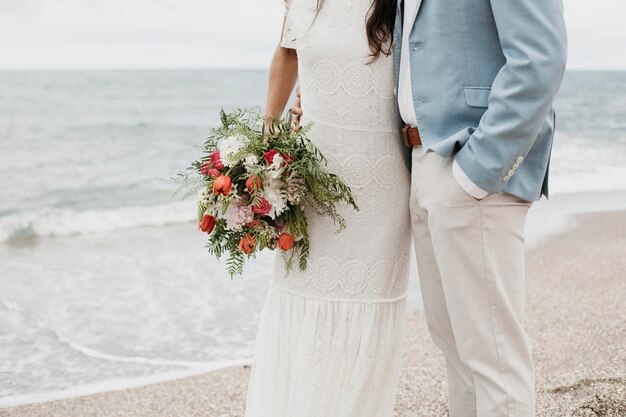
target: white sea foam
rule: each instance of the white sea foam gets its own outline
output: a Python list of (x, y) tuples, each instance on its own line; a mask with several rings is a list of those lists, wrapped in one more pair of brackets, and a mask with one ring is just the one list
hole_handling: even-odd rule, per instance
[(584, 192), (626, 190), (626, 155), (623, 141), (613, 140), (595, 141), (587, 137), (558, 132), (555, 141), (550, 168), (550, 189), (552, 194), (570, 194)]
[(78, 385), (67, 389), (62, 390), (11, 396), (0, 398), (0, 408), (4, 408), (70, 398), (86, 395), (121, 390), (129, 388), (143, 386), (160, 382), (173, 380), (216, 371), (224, 368), (248, 365), (252, 363), (252, 358), (209, 363), (160, 374), (130, 378), (111, 379), (95, 383)]
[(551, 173), (550, 182), (550, 191), (553, 195), (560, 194), (571, 194), (589, 192), (599, 192), (620, 191), (626, 189), (626, 166), (615, 166), (611, 167), (605, 166), (598, 166), (576, 172), (555, 172)]
[(123, 356), (110, 354), (81, 344), (74, 341), (67, 335), (50, 324), (46, 318), (39, 318), (28, 314), (18, 303), (8, 300), (0, 300), (0, 307), (25, 317), (34, 325), (52, 334), (62, 343), (68, 346), (75, 351), (92, 358), (118, 362), (146, 364), (149, 365), (158, 365), (193, 368), (205, 368), (214, 366), (216, 362), (208, 362), (177, 360), (156, 357), (151, 358), (140, 356)]
[(106, 232), (144, 226), (160, 226), (195, 221), (195, 203), (190, 200), (151, 206), (138, 206), (103, 209), (78, 210), (54, 208), (44, 208), (19, 212), (0, 217), (0, 242), (5, 242), (11, 239), (26, 237), (49, 237), (81, 235)]

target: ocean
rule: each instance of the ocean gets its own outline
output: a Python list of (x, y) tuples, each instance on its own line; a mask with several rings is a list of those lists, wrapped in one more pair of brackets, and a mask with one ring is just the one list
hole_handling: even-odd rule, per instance
[[(237, 71), (190, 70), (186, 71), (100, 71), (0, 72), (0, 407), (129, 386), (196, 373), (247, 361), (252, 355), (256, 328), (272, 270), (273, 254), (263, 254), (249, 264), (244, 275), (231, 281), (224, 272), (224, 265), (209, 257), (203, 246), (205, 237), (196, 230), (194, 201), (182, 201), (172, 196), (174, 185), (159, 179), (171, 177), (198, 156), (195, 146), (201, 144), (212, 126), (217, 125), (219, 109), (262, 107), (267, 87), (267, 71)], [(556, 195), (598, 191), (626, 190), (626, 72), (568, 72), (557, 102), (557, 133), (551, 168), (551, 192)], [(409, 304), (413, 310), (421, 308), (416, 280), (412, 279)]]

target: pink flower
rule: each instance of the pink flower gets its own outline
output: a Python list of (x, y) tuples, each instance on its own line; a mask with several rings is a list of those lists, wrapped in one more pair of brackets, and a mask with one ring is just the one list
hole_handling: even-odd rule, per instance
[(263, 215), (263, 216), (268, 214), (271, 210), (271, 205), (266, 199), (262, 198), (261, 198), (257, 204), (253, 205), (252, 209), (255, 214)]
[(228, 208), (226, 215), (227, 224), (228, 228), (233, 229), (238, 229), (242, 226), (248, 224), (254, 220), (254, 215), (252, 207), (245, 205), (231, 204)]
[(211, 163), (209, 162), (203, 162), (200, 168), (200, 173), (205, 177), (210, 175), (211, 165)]
[(274, 149), (271, 149), (263, 154), (264, 159), (268, 162), (267, 163), (271, 165), (273, 163), (274, 157), (274, 156), (279, 153)]
[(224, 169), (224, 165), (221, 159), (220, 151), (216, 150), (210, 155), (210, 159), (211, 163), (215, 169), (220, 170)]
[(209, 175), (213, 178), (220, 176), (220, 171), (217, 169), (213, 168), (208, 171), (208, 175)]

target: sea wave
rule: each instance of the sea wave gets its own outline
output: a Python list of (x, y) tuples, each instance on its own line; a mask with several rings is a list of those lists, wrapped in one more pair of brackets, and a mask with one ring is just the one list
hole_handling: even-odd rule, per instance
[(82, 235), (107, 232), (145, 226), (160, 226), (190, 222), (195, 220), (195, 203), (191, 200), (150, 206), (133, 206), (105, 209), (77, 210), (73, 209), (48, 207), (11, 213), (0, 218), (0, 243), (20, 239), (32, 237), (52, 237)]
[[(16, 357), (11, 363), (19, 369), (24, 363), (44, 360), (45, 350), (51, 346), (43, 335), (47, 334), (52, 336), (54, 340), (60, 342), (75, 352), (90, 358), (108, 361), (142, 364), (154, 367), (154, 370), (142, 375), (99, 379), (87, 374), (77, 374), (80, 378), (74, 380), (71, 385), (55, 390), (32, 391), (13, 395), (0, 395), (0, 409), (4, 408), (70, 398), (86, 395), (119, 390), (183, 378), (216, 371), (230, 367), (250, 365), (253, 359), (243, 353), (234, 359), (229, 359), (209, 361), (194, 361), (162, 358), (158, 357), (126, 356), (115, 355), (77, 343), (70, 337), (51, 325), (47, 317), (40, 317), (15, 301), (6, 299), (0, 299), (0, 318), (9, 324), (16, 324), (20, 330), (36, 328), (35, 335), (44, 351), (40, 349), (32, 355), (25, 358)], [(164, 366), (171, 367), (165, 371), (156, 369)], [(9, 329), (9, 335), (14, 332)]]

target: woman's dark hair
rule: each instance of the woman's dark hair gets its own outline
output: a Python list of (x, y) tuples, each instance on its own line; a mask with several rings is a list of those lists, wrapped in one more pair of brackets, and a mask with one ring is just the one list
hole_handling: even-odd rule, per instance
[[(397, 0), (372, 0), (372, 4), (370, 8), (366, 22), (366, 31), (372, 58), (372, 62), (376, 60), (381, 54), (387, 56), (391, 55), (393, 47), (393, 34), (396, 14)], [(317, 0), (317, 10), (319, 11), (323, 5), (325, 0)]]

